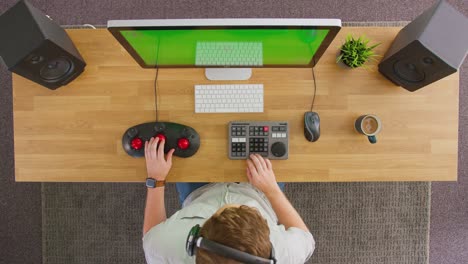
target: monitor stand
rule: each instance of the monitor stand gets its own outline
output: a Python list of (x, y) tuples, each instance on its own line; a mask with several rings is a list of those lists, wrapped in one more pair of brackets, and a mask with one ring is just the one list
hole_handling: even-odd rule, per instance
[(251, 77), (252, 73), (252, 69), (250, 68), (206, 68), (205, 71), (205, 75), (207, 79), (212, 80), (247, 80)]

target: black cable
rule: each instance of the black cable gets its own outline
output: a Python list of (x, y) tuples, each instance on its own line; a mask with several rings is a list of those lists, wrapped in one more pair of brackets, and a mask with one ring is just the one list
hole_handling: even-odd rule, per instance
[(313, 110), (313, 108), (315, 100), (317, 87), (316, 84), (316, 80), (314, 70), (315, 65), (316, 65), (315, 61), (315, 57), (313, 60), (314, 62), (314, 66), (312, 68), (312, 72), (314, 84), (314, 93), (312, 102), (310, 111), (312, 112)]
[(157, 82), (159, 70), (158, 64), (159, 54), (160, 44), (160, 40), (158, 37), (156, 45), (156, 57), (155, 66), (156, 70), (154, 82), (154, 94), (155, 108), (155, 112), (156, 122), (160, 121), (159, 120), (158, 101), (158, 89)]
[(156, 66), (156, 72), (154, 82), (154, 94), (155, 108), (155, 112), (156, 122), (158, 122), (159, 118), (158, 112), (159, 114), (158, 107), (158, 98), (157, 81), (158, 77), (159, 67)]

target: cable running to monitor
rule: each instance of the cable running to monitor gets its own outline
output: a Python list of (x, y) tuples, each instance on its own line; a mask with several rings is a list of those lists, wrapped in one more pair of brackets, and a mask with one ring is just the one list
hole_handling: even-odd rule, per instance
[(160, 121), (159, 120), (158, 109), (158, 98), (157, 81), (158, 77), (159, 67), (156, 66), (156, 72), (154, 82), (154, 94), (155, 110), (155, 114), (156, 122)]
[(315, 100), (317, 88), (316, 85), (316, 80), (314, 70), (315, 64), (316, 66), (315, 59), (316, 58), (313, 58), (314, 64), (312, 68), (312, 72), (314, 84), (314, 93), (312, 102), (310, 111), (312, 112), (313, 110), (313, 108)]
[(155, 66), (156, 70), (154, 82), (154, 94), (155, 110), (155, 114), (156, 122), (160, 121), (159, 120), (158, 101), (158, 88), (157, 84), (159, 69), (158, 65), (159, 51), (160, 44), (160, 40), (158, 37), (156, 45), (156, 55)]

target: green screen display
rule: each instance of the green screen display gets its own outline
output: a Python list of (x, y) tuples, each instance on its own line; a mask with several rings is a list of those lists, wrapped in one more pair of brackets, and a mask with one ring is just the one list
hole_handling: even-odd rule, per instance
[(274, 66), (309, 65), (314, 55), (329, 32), (328, 29), (287, 28), (275, 29), (229, 29), (195, 29), (121, 30), (121, 34), (147, 66), (196, 66), (231, 65)]

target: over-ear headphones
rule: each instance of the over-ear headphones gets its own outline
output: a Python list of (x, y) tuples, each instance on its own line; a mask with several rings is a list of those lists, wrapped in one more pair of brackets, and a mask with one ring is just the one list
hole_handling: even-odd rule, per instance
[(268, 259), (256, 256), (221, 244), (204, 238), (199, 235), (200, 231), (200, 225), (197, 224), (191, 228), (186, 241), (186, 250), (189, 256), (193, 256), (196, 255), (196, 249), (201, 248), (208, 251), (224, 257), (238, 261), (243, 263), (254, 264), (276, 264), (276, 262), (273, 245), (270, 254), (270, 258)]

